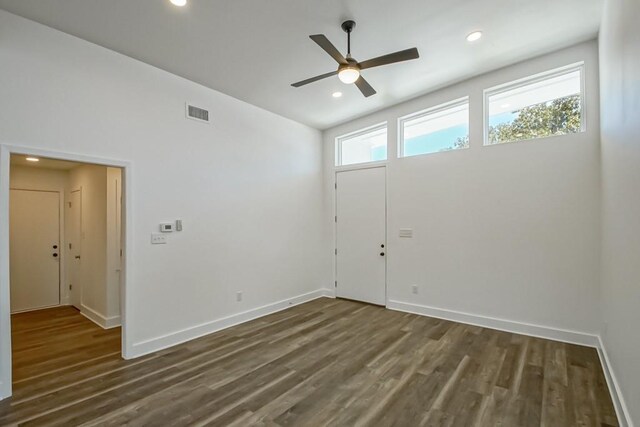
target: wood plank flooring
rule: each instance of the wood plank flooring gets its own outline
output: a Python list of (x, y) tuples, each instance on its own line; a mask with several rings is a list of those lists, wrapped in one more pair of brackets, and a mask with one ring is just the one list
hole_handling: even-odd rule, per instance
[(0, 425), (58, 425), (117, 426), (121, 425), (276, 426), (366, 425), (385, 426), (614, 426), (618, 424), (597, 354), (593, 349), (398, 312), (356, 302), (323, 298), (128, 362), (120, 358), (120, 330), (102, 330), (69, 307), (13, 315), (14, 396), (0, 403)]

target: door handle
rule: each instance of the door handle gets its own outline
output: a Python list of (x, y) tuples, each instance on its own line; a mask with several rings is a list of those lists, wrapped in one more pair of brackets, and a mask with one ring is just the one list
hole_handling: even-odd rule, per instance
[(385, 256), (385, 254), (386, 253), (382, 252), (381, 251), (380, 256)]
[(54, 257), (58, 257), (58, 253), (53, 253), (53, 257), (56, 258)]
[(81, 259), (81, 256), (75, 256), (75, 259)]

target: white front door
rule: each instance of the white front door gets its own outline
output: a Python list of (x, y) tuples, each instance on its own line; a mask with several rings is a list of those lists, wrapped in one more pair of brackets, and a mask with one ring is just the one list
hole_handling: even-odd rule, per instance
[(12, 312), (24, 311), (58, 305), (60, 301), (60, 216), (59, 193), (55, 192), (22, 190), (12, 189), (10, 193), (10, 304)]
[(386, 171), (384, 167), (339, 172), (336, 174), (337, 194), (336, 198), (337, 246), (336, 264), (337, 268), (337, 281), (336, 296), (381, 305), (386, 304)]
[(81, 308), (81, 299), (82, 287), (80, 271), (81, 267), (81, 242), (82, 238), (81, 225), (82, 208), (81, 201), (82, 197), (81, 190), (71, 191), (69, 202), (67, 206), (67, 222), (66, 222), (68, 241), (68, 259), (70, 294), (70, 300), (72, 305), (80, 310)]

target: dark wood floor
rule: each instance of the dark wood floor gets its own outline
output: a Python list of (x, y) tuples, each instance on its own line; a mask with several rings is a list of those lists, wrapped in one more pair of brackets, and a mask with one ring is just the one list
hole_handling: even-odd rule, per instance
[(0, 404), (0, 424), (41, 425), (228, 425), (245, 426), (324, 425), (473, 426), (575, 426), (618, 425), (597, 354), (593, 349), (403, 313), (349, 301), (323, 298), (138, 359), (127, 361), (119, 359), (119, 330), (103, 331), (68, 307), (13, 316), (15, 395)]

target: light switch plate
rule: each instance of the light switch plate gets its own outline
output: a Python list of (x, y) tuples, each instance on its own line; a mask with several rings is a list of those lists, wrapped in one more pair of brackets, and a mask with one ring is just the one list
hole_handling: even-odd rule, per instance
[(151, 236), (151, 244), (165, 244), (167, 243), (166, 236), (165, 234), (159, 233), (152, 233)]
[(412, 238), (413, 236), (413, 229), (405, 228), (401, 228), (399, 231), (399, 237), (408, 238)]

